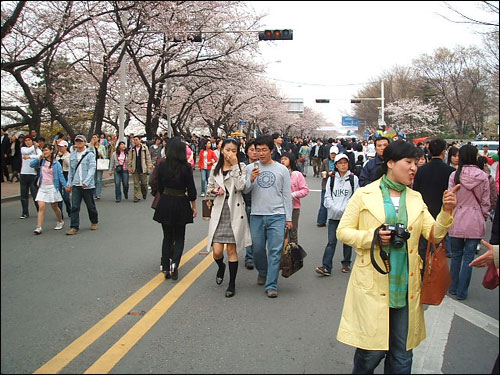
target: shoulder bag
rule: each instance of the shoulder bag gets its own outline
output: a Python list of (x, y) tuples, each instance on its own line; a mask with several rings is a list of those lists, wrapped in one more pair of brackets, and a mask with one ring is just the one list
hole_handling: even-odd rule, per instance
[(297, 233), (296, 229), (292, 228), (291, 230), (286, 229), (284, 242), (281, 257), (280, 269), (281, 269), (283, 277), (287, 278), (296, 272), (303, 267), (303, 260), (307, 254), (303, 248), (297, 243)]
[(202, 200), (202, 218), (205, 220), (210, 220), (211, 216), (211, 212), (213, 207), (214, 201), (214, 199), (204, 199), (206, 200)]
[(99, 171), (102, 171), (110, 169), (109, 168), (110, 161), (109, 159), (99, 158), (97, 160), (97, 168), (95, 168)]
[(445, 241), (443, 241), (436, 247), (434, 240), (434, 226), (433, 226), (429, 235), (427, 247), (423, 283), (421, 293), (421, 303), (431, 305), (439, 305), (442, 301), (446, 293), (451, 285), (452, 281), (446, 256)]

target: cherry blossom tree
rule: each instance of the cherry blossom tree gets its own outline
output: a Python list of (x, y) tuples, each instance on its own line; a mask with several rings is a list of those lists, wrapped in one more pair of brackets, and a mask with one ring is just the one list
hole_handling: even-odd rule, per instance
[(438, 117), (438, 107), (431, 103), (425, 103), (419, 98), (413, 98), (409, 99), (401, 99), (387, 105), (385, 110), (394, 127), (399, 131), (402, 131), (407, 134), (412, 134), (424, 132), (436, 133), (437, 130), (435, 124)]

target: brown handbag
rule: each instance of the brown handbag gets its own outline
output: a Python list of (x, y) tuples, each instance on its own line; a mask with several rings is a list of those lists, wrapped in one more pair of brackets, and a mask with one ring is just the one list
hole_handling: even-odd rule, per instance
[(442, 301), (452, 282), (446, 255), (445, 241), (444, 240), (436, 247), (434, 240), (434, 225), (431, 229), (427, 245), (425, 266), (423, 283), (421, 293), (421, 303), (429, 305), (439, 305)]
[(204, 199), (206, 200), (202, 200), (202, 218), (205, 220), (210, 220), (211, 216), (212, 206), (213, 208), (214, 200), (212, 199)]

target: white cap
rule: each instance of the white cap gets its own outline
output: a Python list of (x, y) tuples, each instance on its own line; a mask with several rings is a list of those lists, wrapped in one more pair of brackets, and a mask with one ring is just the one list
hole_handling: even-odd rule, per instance
[(338, 154), (339, 152), (339, 150), (337, 146), (332, 146), (330, 149), (330, 154), (333, 153)]
[(349, 162), (349, 160), (346, 154), (337, 154), (334, 160), (335, 165), (339, 160), (344, 159), (348, 160)]

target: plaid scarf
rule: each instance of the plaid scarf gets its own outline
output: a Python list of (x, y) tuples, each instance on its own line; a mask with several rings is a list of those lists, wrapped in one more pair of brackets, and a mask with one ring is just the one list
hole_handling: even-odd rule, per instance
[[(390, 263), (391, 269), (389, 275), (390, 297), (390, 308), (400, 308), (406, 306), (406, 300), (408, 285), (408, 269), (407, 248), (406, 244), (400, 248), (394, 248), (391, 243), (382, 249), (390, 255)], [(408, 222), (406, 207), (406, 186), (395, 182), (391, 180), (384, 175), (380, 185), (383, 197), (386, 220), (386, 224), (394, 225), (397, 223), (401, 223), (407, 226)], [(397, 212), (391, 199), (389, 189), (401, 192), (399, 209)]]

